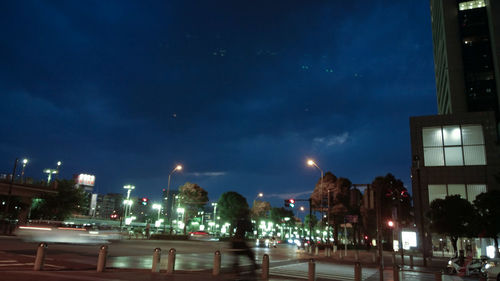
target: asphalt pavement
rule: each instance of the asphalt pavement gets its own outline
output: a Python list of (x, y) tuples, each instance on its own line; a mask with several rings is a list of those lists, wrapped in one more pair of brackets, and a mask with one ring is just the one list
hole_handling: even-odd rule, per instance
[[(37, 243), (27, 243), (13, 237), (0, 237), (0, 280), (12, 280), (16, 281), (31, 280), (150, 280), (259, 280), (261, 272), (239, 276), (231, 272), (233, 260), (226, 243), (217, 242), (135, 240), (109, 244), (109, 254), (106, 272), (96, 273), (97, 254), (100, 245), (50, 244), (47, 249), (44, 271), (33, 271)], [(357, 259), (362, 264), (362, 280), (367, 281), (379, 280), (379, 274), (373, 251), (346, 251), (338, 251), (327, 257), (324, 251), (320, 251), (318, 255), (310, 254), (291, 245), (279, 245), (278, 248), (254, 248), (257, 263), (261, 265), (263, 254), (270, 256), (270, 280), (301, 280), (308, 279), (309, 260), (314, 259), (316, 280), (354, 280), (354, 263)], [(435, 273), (443, 269), (446, 264), (447, 258), (434, 258), (428, 267), (422, 267), (422, 259), (414, 256), (412, 268), (406, 255), (399, 280), (435, 280)], [(151, 273), (152, 250), (160, 245), (164, 251), (161, 264), (162, 273)], [(175, 248), (177, 252), (174, 275), (167, 275), (164, 271), (167, 266), (167, 253), (169, 248)], [(222, 251), (222, 274), (216, 277), (212, 276), (213, 258), (215, 250)], [(384, 271), (384, 280), (393, 281), (392, 256), (386, 252), (384, 260), (386, 267)], [(444, 275), (441, 280), (478, 280), (478, 278), (468, 278)], [(244, 272), (251, 262), (243, 259), (240, 264)], [(401, 265), (401, 259), (397, 256), (396, 262)]]

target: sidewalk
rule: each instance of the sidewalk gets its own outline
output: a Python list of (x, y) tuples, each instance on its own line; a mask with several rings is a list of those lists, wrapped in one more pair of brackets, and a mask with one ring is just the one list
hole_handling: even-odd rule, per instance
[[(257, 271), (256, 275), (245, 275), (237, 276), (236, 274), (224, 273), (217, 277), (213, 276), (211, 271), (185, 272), (176, 272), (172, 275), (168, 275), (164, 272), (158, 273), (152, 273), (151, 271), (139, 270), (108, 270), (101, 273), (94, 271), (14, 271), (2, 272), (0, 279), (4, 281), (29, 281), (33, 280), (42, 281), (93, 281), (118, 281), (161, 281), (167, 280), (178, 281), (201, 280), (260, 280), (260, 271)], [(277, 278), (271, 276), (268, 280), (272, 281), (283, 280), (294, 280), (289, 278)]]

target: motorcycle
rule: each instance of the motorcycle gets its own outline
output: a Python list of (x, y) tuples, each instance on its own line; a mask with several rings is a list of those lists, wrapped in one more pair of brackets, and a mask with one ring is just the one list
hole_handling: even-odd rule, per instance
[(446, 271), (449, 274), (459, 274), (467, 276), (477, 276), (486, 277), (486, 266), (488, 263), (489, 258), (485, 256), (481, 256), (481, 258), (467, 258), (456, 256), (449, 259)]

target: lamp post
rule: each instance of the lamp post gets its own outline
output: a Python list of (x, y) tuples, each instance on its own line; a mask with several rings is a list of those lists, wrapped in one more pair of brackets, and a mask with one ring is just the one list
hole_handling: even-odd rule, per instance
[(21, 180), (23, 183), (24, 181), (24, 176), (25, 168), (28, 162), (28, 159), (24, 158), (22, 161), (23, 165), (22, 164)]
[(59, 174), (60, 167), (62, 163), (63, 162), (59, 161), (58, 160), (57, 165), (56, 172), (57, 170), (56, 174)]
[(131, 191), (135, 189), (135, 186), (131, 185), (126, 185), (122, 188), (127, 189), (127, 196), (125, 202), (124, 200), (125, 208), (125, 217), (127, 217), (129, 213), (131, 205), (132, 205), (132, 200), (130, 200), (130, 195)]
[(53, 169), (45, 169), (43, 172), (47, 174), (48, 174), (47, 183), (47, 185), (49, 185), (52, 177), (52, 174), (57, 174), (58, 172), (57, 170)]
[[(321, 218), (323, 221), (323, 178), (324, 174), (322, 169), (311, 159), (310, 158), (307, 162), (307, 165), (316, 167), (321, 172), (320, 185), (320, 210)], [(328, 216), (327, 221), (327, 225), (328, 241), (329, 239), (329, 225), (330, 217), (329, 219), (330, 213), (330, 211), (328, 207), (328, 212), (327, 216)]]
[(166, 204), (166, 212), (167, 220), (169, 223), (171, 231), (172, 229), (171, 222), (171, 218), (169, 218), (169, 216), (171, 217), (172, 206), (169, 207), (169, 199), (170, 183), (172, 174), (176, 171), (181, 171), (183, 167), (180, 165), (176, 165), (176, 167), (169, 173), (167, 187), (167, 192), (165, 206)]
[(218, 203), (216, 202), (213, 203), (211, 203), (211, 207), (212, 205), (214, 210), (213, 216), (214, 224), (216, 231), (215, 230), (217, 236), (217, 218), (216, 214), (217, 208)]

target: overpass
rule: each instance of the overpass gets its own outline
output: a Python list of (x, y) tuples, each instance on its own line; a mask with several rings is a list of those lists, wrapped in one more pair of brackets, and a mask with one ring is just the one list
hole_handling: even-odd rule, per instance
[[(33, 184), (30, 184), (7, 180), (0, 180), (0, 196), (8, 196), (10, 191), (10, 195), (14, 197), (18, 197), (22, 203), (26, 204), (26, 206), (31, 206), (32, 199), (35, 198), (40, 197), (44, 194), (50, 193), (54, 194), (57, 193), (56, 185), (54, 183), (50, 186), (45, 186)], [(18, 218), (19, 222), (22, 223), (26, 222), (28, 215), (30, 207), (21, 209)], [(0, 207), (2, 212), (6, 211), (3, 203)], [(2, 229), (0, 229), (0, 233), (2, 233)], [(3, 232), (7, 231), (4, 228)]]

